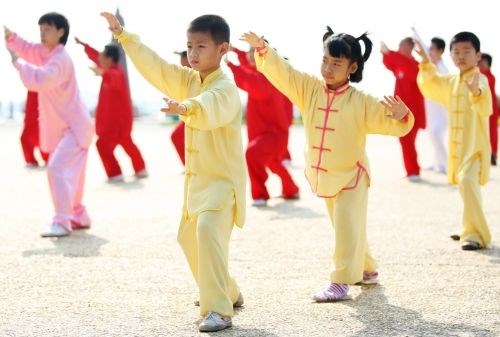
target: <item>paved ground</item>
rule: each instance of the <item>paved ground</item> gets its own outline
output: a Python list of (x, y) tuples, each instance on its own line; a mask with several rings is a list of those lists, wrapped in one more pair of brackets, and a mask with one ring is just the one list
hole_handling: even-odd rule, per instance
[[(237, 277), (246, 300), (245, 307), (234, 317), (232, 329), (214, 335), (237, 336), (500, 336), (500, 168), (493, 168), (490, 183), (483, 189), (484, 207), (494, 237), (491, 249), (466, 253), (447, 237), (458, 230), (461, 205), (458, 191), (446, 185), (444, 176), (428, 172), (423, 173), (424, 183), (412, 184), (402, 179), (402, 167), (398, 144), (394, 138), (374, 136), (369, 139), (368, 152), (371, 159), (373, 184), (370, 193), (368, 230), (371, 247), (380, 264), (381, 285), (352, 288), (354, 300), (332, 304), (313, 304), (309, 295), (328, 284), (333, 233), (322, 201), (312, 196), (303, 175), (303, 130), (296, 126), (292, 133), (293, 174), (302, 189), (302, 199), (293, 203), (272, 198), (268, 208), (259, 210), (248, 207), (248, 222), (243, 230), (235, 229), (231, 244), (230, 270)], [(37, 235), (49, 222), (52, 211), (45, 170), (24, 170), (18, 139), (20, 123), (0, 121), (0, 146), (2, 157), (0, 172), (0, 337), (21, 336), (197, 336), (198, 309), (191, 304), (197, 297), (196, 289), (176, 239), (182, 194), (182, 171), (169, 140), (171, 127), (155, 121), (143, 121), (136, 124), (135, 137), (146, 159), (152, 177), (141, 181), (128, 180), (125, 184), (113, 186), (104, 183), (105, 177), (94, 146), (91, 151), (86, 189), (86, 203), (93, 218), (93, 228), (63, 239), (42, 239)], [(426, 138), (422, 135), (419, 141), (423, 159), (430, 158)], [(120, 152), (125, 173), (132, 175), (130, 164)], [(271, 194), (278, 195), (280, 191), (276, 180), (271, 179)]]

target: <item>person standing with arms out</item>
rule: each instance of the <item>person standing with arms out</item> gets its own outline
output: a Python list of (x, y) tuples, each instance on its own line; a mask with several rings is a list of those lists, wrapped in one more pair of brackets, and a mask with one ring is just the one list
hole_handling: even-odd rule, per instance
[(272, 85), (255, 67), (254, 52), (252, 47), (247, 53), (232, 47), (232, 50), (238, 55), (239, 66), (229, 61), (226, 63), (233, 73), (236, 86), (248, 93), (247, 110), (246, 114), (248, 137), (248, 146), (246, 152), (246, 161), (251, 184), (251, 191), (253, 202), (252, 206), (261, 207), (266, 206), (270, 196), (265, 184), (268, 178), (267, 168), (272, 172), (279, 176), (282, 184), (282, 195), (284, 199), (299, 199), (299, 189), (287, 169), (283, 164), (283, 158), (287, 152), (288, 136), (288, 131), (290, 124), (289, 117), (284, 109), (287, 98)]
[(38, 148), (42, 159), (47, 164), (50, 155), (40, 149), (39, 121), (38, 120), (39, 116), (38, 107), (38, 94), (34, 91), (28, 91), (25, 106), (24, 127), (20, 139), (27, 168), (36, 168), (40, 166), (35, 156), (35, 149)]
[(139, 149), (132, 139), (133, 111), (128, 83), (122, 68), (119, 63), (120, 59), (120, 51), (117, 45), (110, 44), (106, 45), (103, 51), (99, 52), (86, 43), (75, 37), (75, 41), (84, 47), (85, 52), (89, 58), (96, 66), (91, 68), (97, 76), (101, 76), (102, 80), (95, 114), (96, 132), (98, 137), (96, 145), (107, 176), (110, 183), (123, 182), (124, 178), (119, 164), (114, 154), (115, 147), (120, 145), (131, 159), (136, 178), (144, 178), (148, 176), (143, 157)]
[(229, 49), (230, 31), (228, 24), (222, 17), (215, 15), (203, 15), (194, 19), (187, 29), (187, 46), (189, 62), (192, 69), (168, 63), (141, 42), (138, 36), (125, 31), (111, 13), (100, 13), (107, 19), (109, 27), (142, 76), (170, 98), (166, 99), (167, 107), (161, 110), (167, 113), (180, 115), (186, 126), (186, 168), (183, 212), (178, 234), (178, 240), (184, 252), (199, 290), (200, 313), (203, 318), (199, 326), (199, 331), (206, 332), (222, 330), (232, 326), (233, 306), (242, 306), (243, 298), (236, 282), (229, 274), (228, 266), (229, 242), (234, 224), (242, 228), (245, 218), (245, 209), (246, 176), (241, 134), (241, 104), (237, 87), (222, 71), (220, 65), (222, 59)]
[(90, 218), (82, 202), (86, 166), (89, 147), (92, 141), (93, 133), (92, 121), (80, 95), (71, 58), (64, 48), (69, 34), (69, 24), (66, 18), (59, 13), (51, 12), (41, 16), (38, 21), (41, 43), (29, 43), (4, 26), (4, 31), (8, 49), (11, 53), (13, 65), (17, 70), (23, 83), (27, 88), (38, 92), (39, 104), (40, 148), (50, 155), (48, 166), (48, 179), (55, 211), (51, 226), (40, 235), (44, 237), (68, 236), (74, 229), (90, 227)]
[(497, 164), (498, 140), (498, 126), (499, 110), (497, 97), (495, 88), (496, 82), (495, 76), (491, 72), (492, 59), (491, 55), (485, 53), (481, 53), (481, 58), (478, 65), (481, 72), (483, 74), (487, 77), (491, 93), (492, 101), (492, 108), (493, 112), (489, 119), (490, 143), (492, 151), (491, 158), (491, 165), (496, 166)]
[[(322, 78), (318, 78), (295, 69), (266, 44), (263, 38), (252, 32), (245, 33), (241, 38), (257, 51), (255, 56), (257, 69), (264, 74), (275, 87), (288, 97), (299, 109), (303, 118), (306, 141), (305, 157), (306, 161), (306, 176), (314, 193), (324, 199), (335, 233), (335, 250), (332, 258), (334, 269), (330, 275), (330, 285), (312, 296), (315, 302), (332, 302), (349, 298), (349, 285), (359, 283), (377, 283), (378, 279), (377, 265), (368, 248), (366, 229), (366, 219), (368, 196), (368, 189), (370, 182), (369, 164), (365, 147), (367, 135), (375, 133), (401, 137), (412, 130), (414, 119), (412, 113), (400, 98), (387, 96), (382, 102), (350, 85), (362, 81), (364, 65), (371, 53), (372, 43), (366, 33), (356, 38), (348, 34), (335, 34), (328, 26), (323, 38), (323, 57), (321, 67)], [(364, 53), (361, 48), (361, 41), (364, 46)]]
[(452, 239), (462, 241), (462, 250), (477, 250), (485, 247), (491, 242), (491, 235), (482, 206), (482, 199), (480, 186), (487, 183), (489, 176), (491, 152), (489, 137), (488, 119), (492, 113), (492, 100), (487, 78), (481, 74), (477, 65), (481, 57), (479, 37), (470, 32), (460, 32), (453, 37), (450, 44), (451, 57), (460, 74), (444, 75), (439, 74), (434, 64), (430, 61), (424, 49), (417, 41), (416, 50), (422, 59), (418, 76), (418, 84), (425, 96), (444, 105), (450, 114), (449, 131), (449, 142), (448, 177), (449, 183), (457, 185), (463, 201), (462, 232), (458, 235), (451, 235)]
[(418, 163), (418, 157), (416, 149), (416, 138), (419, 129), (424, 129), (426, 124), (425, 115), (424, 100), (417, 85), (416, 80), (418, 72), (418, 62), (413, 58), (412, 53), (414, 43), (412, 38), (408, 37), (400, 41), (399, 47), (398, 51), (391, 51), (383, 41), (381, 44), (381, 51), (383, 55), (383, 63), (394, 75), (396, 79), (394, 94), (400, 97), (408, 106), (414, 115), (415, 119), (415, 124), (410, 133), (400, 138), (404, 164), (408, 180), (412, 182), (417, 182), (421, 181), (420, 172), (420, 167)]
[[(171, 134), (171, 140), (176, 150), (183, 165), (185, 165), (185, 123), (181, 120), (175, 127)], [(191, 68), (188, 59), (187, 55), (187, 51), (182, 51), (180, 52), (176, 52), (180, 57), (180, 64), (184, 67)]]

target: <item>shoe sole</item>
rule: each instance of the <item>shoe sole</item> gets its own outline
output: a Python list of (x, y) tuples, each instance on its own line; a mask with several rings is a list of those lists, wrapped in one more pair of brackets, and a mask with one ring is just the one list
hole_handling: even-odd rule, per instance
[(325, 300), (319, 300), (312, 297), (312, 300), (317, 303), (325, 303), (340, 302), (348, 300), (351, 300), (352, 298), (351, 294), (347, 294), (347, 295), (341, 298), (342, 299)]
[(199, 327), (199, 331), (202, 332), (215, 332), (227, 329), (232, 327), (232, 322), (229, 322), (228, 324), (223, 327)]

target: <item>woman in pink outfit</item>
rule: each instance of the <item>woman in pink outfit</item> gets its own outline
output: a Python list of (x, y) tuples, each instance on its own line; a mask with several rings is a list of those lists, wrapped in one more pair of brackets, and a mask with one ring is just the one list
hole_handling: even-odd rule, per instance
[(52, 12), (41, 16), (39, 22), (41, 43), (28, 43), (4, 26), (7, 45), (12, 57), (12, 63), (17, 70), (24, 85), (30, 90), (37, 91), (39, 96), (40, 149), (50, 154), (48, 165), (48, 177), (51, 194), (55, 209), (55, 214), (50, 227), (40, 235), (47, 237), (68, 236), (75, 228), (89, 228), (90, 219), (82, 203), (84, 180), (88, 149), (92, 141), (93, 128), (90, 116), (80, 96), (72, 61), (64, 47), (69, 34), (69, 23), (63, 15)]

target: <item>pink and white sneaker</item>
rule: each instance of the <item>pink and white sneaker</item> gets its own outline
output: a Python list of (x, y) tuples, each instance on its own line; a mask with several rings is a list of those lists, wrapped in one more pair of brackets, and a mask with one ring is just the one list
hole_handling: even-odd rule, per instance
[(369, 285), (373, 284), (377, 284), (379, 280), (378, 276), (379, 276), (378, 272), (376, 271), (370, 272), (364, 271), (363, 274), (363, 280), (358, 283), (359, 284)]
[(331, 283), (328, 287), (317, 293), (313, 295), (312, 299), (316, 302), (320, 303), (327, 302), (332, 302), (345, 300), (350, 299), (349, 286), (345, 284)]

